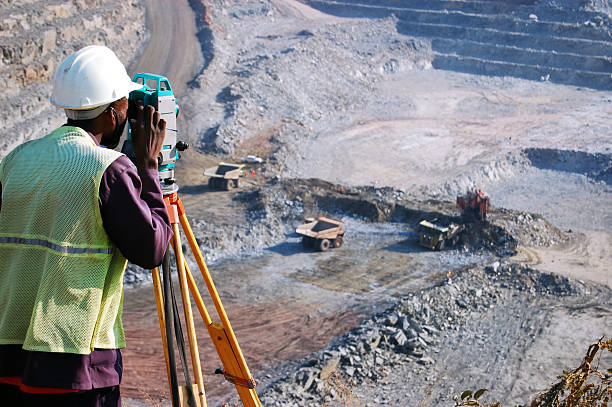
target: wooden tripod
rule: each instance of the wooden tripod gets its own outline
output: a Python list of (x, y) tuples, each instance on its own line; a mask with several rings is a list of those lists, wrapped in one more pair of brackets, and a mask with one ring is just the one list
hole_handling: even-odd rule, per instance
[[(262, 407), (255, 390), (255, 382), (251, 375), (217, 291), (194, 236), (187, 219), (185, 211), (176, 191), (164, 196), (164, 201), (168, 210), (174, 234), (171, 245), (175, 255), (185, 322), (195, 383), (194, 390), (197, 390), (196, 401), (200, 407), (206, 407), (206, 402), (196, 335), (192, 313), (190, 293), (203, 319), (211, 339), (223, 365), (223, 369), (217, 372), (223, 374), (226, 379), (234, 384), (244, 407)], [(198, 265), (211, 298), (221, 322), (213, 322), (207, 310), (185, 259), (182, 249), (179, 227), (179, 222), (182, 227)], [(170, 377), (171, 366), (168, 350), (168, 340), (166, 326), (166, 319), (159, 267), (152, 270), (158, 316), (171, 394), (173, 388)], [(172, 393), (173, 407), (184, 407), (188, 406), (183, 385), (178, 395)], [(175, 400), (179, 400), (179, 405), (175, 405)]]

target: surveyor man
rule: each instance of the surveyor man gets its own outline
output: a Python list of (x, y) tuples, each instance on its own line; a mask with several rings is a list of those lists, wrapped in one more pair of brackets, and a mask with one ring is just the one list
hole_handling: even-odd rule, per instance
[(119, 386), (122, 374), (121, 348), (126, 347), (122, 324), (123, 276), (127, 259), (145, 268), (154, 268), (161, 263), (172, 232), (163, 200), (157, 169), (157, 158), (163, 143), (165, 123), (151, 106), (130, 108), (130, 122), (136, 156), (136, 166), (125, 156), (111, 149), (117, 146), (128, 117), (128, 93), (142, 86), (132, 82), (114, 52), (104, 46), (88, 46), (67, 57), (58, 67), (54, 77), (51, 103), (66, 110), (67, 123), (44, 137), (21, 144), (0, 162), (0, 403), (7, 406), (121, 406)]

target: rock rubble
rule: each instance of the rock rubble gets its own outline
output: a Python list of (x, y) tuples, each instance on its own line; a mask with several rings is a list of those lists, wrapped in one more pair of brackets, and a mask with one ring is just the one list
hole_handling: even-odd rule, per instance
[[(308, 357), (289, 374), (268, 386), (261, 394), (263, 405), (276, 406), (298, 405), (303, 406), (318, 406), (335, 401), (342, 401), (342, 386), (353, 389), (384, 381), (391, 372), (406, 366), (413, 365), (412, 375), (422, 374), (431, 365), (435, 364), (446, 336), (460, 335), (467, 320), (491, 309), (502, 307), (515, 296), (508, 292), (515, 292), (522, 296), (555, 299), (584, 296), (588, 291), (585, 285), (557, 275), (541, 273), (523, 265), (507, 262), (495, 262), (486, 267), (469, 269), (453, 277), (451, 281), (420, 291), (398, 300), (395, 305), (369, 319), (337, 340), (327, 348)], [(414, 376), (402, 378), (408, 386)]]

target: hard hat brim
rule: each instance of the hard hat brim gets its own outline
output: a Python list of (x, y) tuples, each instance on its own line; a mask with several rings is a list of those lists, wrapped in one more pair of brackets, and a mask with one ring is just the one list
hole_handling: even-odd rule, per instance
[(143, 85), (132, 81), (126, 75), (126, 81), (124, 87), (125, 90), (115, 97), (109, 98), (98, 103), (85, 106), (70, 106), (63, 104), (59, 103), (55, 101), (53, 95), (50, 97), (50, 101), (54, 106), (65, 109), (76, 110), (88, 110), (93, 109), (100, 106), (111, 103), (124, 97), (128, 97), (130, 92), (142, 89)]

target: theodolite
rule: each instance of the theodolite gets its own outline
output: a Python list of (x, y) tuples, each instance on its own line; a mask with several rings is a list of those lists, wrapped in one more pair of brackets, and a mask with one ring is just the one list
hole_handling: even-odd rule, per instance
[[(138, 101), (142, 101), (143, 106), (152, 105), (166, 122), (166, 132), (162, 148), (158, 157), (158, 169), (162, 190), (164, 194), (176, 192), (178, 188), (174, 174), (175, 163), (180, 157), (179, 152), (188, 148), (188, 144), (183, 141), (177, 141), (178, 132), (177, 125), (177, 119), (179, 112), (179, 106), (174, 95), (168, 79), (164, 76), (146, 73), (138, 73), (134, 76), (133, 81), (142, 85), (141, 89), (130, 92), (129, 97), (129, 103), (134, 104)], [(121, 151), (133, 160), (135, 156), (131, 136), (131, 128), (128, 126), (128, 135)]]

